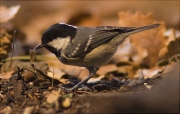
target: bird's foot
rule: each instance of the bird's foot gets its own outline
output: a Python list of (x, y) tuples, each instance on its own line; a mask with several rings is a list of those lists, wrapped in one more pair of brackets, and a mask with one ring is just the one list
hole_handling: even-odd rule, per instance
[[(88, 68), (90, 75), (89, 77), (88, 77), (84, 80), (80, 82), (71, 88), (67, 88), (62, 86), (60, 86), (61, 89), (67, 92), (71, 92), (81, 87), (82, 87), (82, 85), (86, 84), (91, 77), (92, 79), (92, 76), (94, 76), (96, 72), (97, 69), (93, 67), (89, 67), (91, 68)], [(88, 88), (88, 87), (87, 86), (87, 88)]]
[(61, 86), (60, 87), (62, 90), (68, 93), (73, 92), (75, 90), (77, 90), (77, 92), (88, 91), (86, 92), (91, 92), (91, 89), (86, 85), (88, 84), (83, 84), (76, 86), (76, 85), (70, 88), (65, 87)]
[(86, 91), (91, 92), (92, 90), (88, 87), (87, 82), (86, 84), (81, 84), (83, 85), (76, 90), (78, 91)]
[(69, 93), (69, 92), (73, 92), (74, 90), (81, 91), (90, 91), (92, 90), (88, 87), (87, 82), (81, 81), (83, 82), (81, 82), (70, 88), (61, 86), (59, 87), (64, 91), (65, 91)]
[(72, 91), (79, 89), (77, 88), (82, 88), (84, 84), (87, 84), (85, 83), (87, 82), (84, 81), (80, 82), (72, 87), (71, 88), (60, 86), (61, 89), (67, 92), (74, 92)]
[(80, 87), (82, 84), (79, 84), (78, 82), (78, 84), (70, 88), (61, 86), (59, 86), (62, 90), (69, 93), (70, 92), (72, 92)]

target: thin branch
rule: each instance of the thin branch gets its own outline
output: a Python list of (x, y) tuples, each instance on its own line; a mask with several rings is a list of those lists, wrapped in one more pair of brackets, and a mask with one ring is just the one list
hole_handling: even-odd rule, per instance
[(52, 82), (52, 86), (53, 88), (54, 80), (54, 69), (53, 67), (53, 73)]
[(14, 52), (14, 46), (15, 38), (16, 30), (14, 30), (13, 37), (12, 48), (11, 59), (9, 67), (10, 69), (12, 65), (13, 54)]

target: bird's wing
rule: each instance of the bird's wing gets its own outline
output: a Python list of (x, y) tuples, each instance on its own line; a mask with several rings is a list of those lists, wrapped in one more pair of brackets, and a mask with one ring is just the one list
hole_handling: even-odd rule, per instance
[(136, 27), (126, 27), (112, 26), (97, 26), (96, 29), (98, 30), (109, 31), (107, 30), (117, 31), (115, 30), (119, 31), (123, 31), (134, 28)]
[(78, 39), (82, 41), (73, 42), (71, 45), (70, 44), (64, 52), (65, 53), (67, 57), (73, 58), (78, 57), (82, 57), (86, 55), (87, 53), (91, 51), (95, 48), (103, 44), (107, 43), (112, 40), (115, 36), (128, 30), (129, 29), (134, 28), (132, 27), (123, 27), (107, 26), (100, 26), (96, 27), (92, 33), (90, 32), (92, 31), (87, 31), (85, 32), (81, 31), (82, 34), (85, 33), (89, 32), (90, 34), (88, 35), (83, 35), (87, 37), (84, 38), (83, 36), (81, 39)]
[(96, 30), (94, 34), (92, 34), (92, 38), (91, 43), (88, 48), (89, 49), (93, 49), (98, 46), (103, 45), (101, 44), (107, 43), (115, 37), (116, 35), (126, 32), (126, 31), (131, 29), (135, 27), (125, 27), (109, 26), (99, 26), (95, 28), (97, 29)]

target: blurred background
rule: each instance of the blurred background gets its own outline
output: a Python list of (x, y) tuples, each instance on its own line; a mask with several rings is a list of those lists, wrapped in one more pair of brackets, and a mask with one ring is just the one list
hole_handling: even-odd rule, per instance
[[(178, 69), (179, 62), (173, 62), (179, 60), (180, 54), (179, 46), (180, 42), (180, 0), (127, 0), (91, 1), (79, 0), (81, 1), (65, 0), (60, 1), (56, 0), (36, 0), (29, 1), (21, 0), (17, 1), (13, 0), (1, 0), (0, 5), (0, 53), (0, 79), (3, 76), (9, 79), (11, 72), (17, 71), (17, 65), (21, 68), (27, 68), (34, 72), (34, 68), (30, 64), (30, 55), (32, 49), (41, 42), (41, 36), (47, 28), (56, 23), (62, 22), (78, 26), (100, 26), (104, 25), (119, 26), (132, 26), (137, 27), (157, 23), (162, 24), (157, 28), (142, 32), (128, 37), (118, 48), (117, 52), (113, 57), (109, 64), (103, 66), (98, 70), (97, 75), (100, 76), (89, 81), (93, 82), (103, 80), (112, 81), (123, 82), (129, 86), (121, 86), (120, 91), (140, 91), (150, 89), (158, 84), (157, 79), (166, 78), (157, 89), (151, 93), (153, 94), (136, 94), (134, 97), (134, 93), (130, 96), (124, 97), (124, 94), (118, 95), (120, 102), (117, 102), (118, 99), (113, 103), (104, 108), (104, 103), (108, 104), (105, 99), (102, 106), (100, 100), (94, 100), (95, 97), (85, 96), (85, 99), (91, 101), (97, 101), (92, 104), (85, 106), (87, 101), (83, 101), (73, 100), (84, 104), (76, 106), (80, 108), (88, 108), (88, 109), (97, 105), (97, 110), (99, 106), (105, 111), (111, 109), (115, 110), (116, 107), (119, 111), (119, 106), (122, 110), (132, 111), (127, 105), (134, 107), (139, 111), (148, 110), (152, 111), (157, 110), (161, 110), (158, 112), (164, 112), (168, 110), (171, 112), (178, 112), (179, 96), (179, 74)], [(64, 84), (70, 83), (72, 77), (69, 76), (74, 76), (81, 80), (85, 79), (89, 75), (88, 71), (84, 69), (62, 64), (54, 55), (45, 49), (36, 52), (36, 59), (34, 59), (34, 65), (38, 72), (32, 73), (25, 72), (28, 74), (23, 76), (33, 80), (33, 84), (38, 83), (40, 88), (42, 84), (46, 85), (40, 74), (43, 72), (45, 75), (45, 80), (51, 78), (55, 79)], [(22, 85), (13, 90), (12, 86), (1, 86), (4, 82), (0, 80), (0, 89), (3, 87), (11, 89), (16, 96), (14, 91), (17, 90), (21, 92), (24, 85), (24, 80)], [(13, 37), (15, 38), (13, 59), (18, 61), (13, 60), (12, 68), (9, 64), (9, 61), (11, 56)], [(44, 106), (39, 106), (36, 98), (40, 98), (42, 97), (32, 97), (38, 105), (34, 105), (34, 106), (47, 108), (52, 106), (57, 108), (54, 104), (45, 106), (44, 99), (42, 103)], [(27, 100), (23, 100), (23, 105), (19, 106), (19, 101), (14, 109), (23, 108), (23, 110)], [(146, 78), (150, 78), (150, 83), (146, 86), (144, 82)], [(5, 102), (11, 101), (13, 97), (5, 97)], [(106, 99), (112, 100), (115, 98), (109, 94)], [(112, 92), (116, 92), (113, 89), (116, 84), (112, 83)], [(12, 102), (6, 109), (13, 108)], [(31, 102), (35, 102), (29, 96), (29, 92), (27, 92)], [(109, 85), (101, 87), (109, 89)], [(1, 91), (0, 102), (3, 96)], [(36, 79), (39, 75), (40, 82)], [(5, 64), (4, 61), (7, 57), (7, 61)], [(11, 20), (6, 19), (11, 16)], [(1, 21), (6, 18), (5, 22)], [(40, 60), (42, 62), (35, 61), (36, 60)], [(7, 106), (7, 102), (3, 104)], [(2, 76), (1, 72), (5, 73)], [(45, 96), (44, 91), (42, 96)], [(14, 8), (17, 10), (10, 10)], [(16, 30), (15, 34), (12, 33)], [(37, 76), (33, 75), (37, 73)], [(159, 76), (161, 78), (155, 78)], [(101, 95), (100, 98), (104, 98)], [(137, 100), (139, 104), (137, 106)], [(139, 80), (134, 80), (135, 78)], [(57, 98), (59, 99), (59, 94)], [(11, 100), (6, 100), (7, 98)]]
[(179, 29), (180, 18), (179, 1), (174, 0), (164, 1), (159, 0), (155, 1), (154, 0), (142, 1), (131, 0), (129, 1), (43, 1), (38, 1), (1, 1), (1, 5), (9, 7), (16, 5), (20, 5), (20, 9), (16, 15), (11, 21), (14, 25), (24, 33), (25, 33), (29, 43), (36, 43), (40, 42), (40, 38), (43, 32), (51, 25), (55, 23), (63, 22), (75, 25), (86, 26), (110, 25), (118, 26), (119, 17), (118, 19), (118, 13), (124, 11), (129, 11), (133, 13), (137, 11), (141, 11), (142, 13), (146, 14), (151, 12), (156, 20), (161, 21), (165, 21), (167, 27), (169, 28), (173, 27), (174, 28)]
[[(150, 24), (159, 23), (162, 25), (156, 29), (148, 31), (143, 32), (135, 35), (130, 36), (119, 48), (117, 52), (114, 56), (114, 60), (117, 62), (122, 61), (129, 61), (130, 59), (137, 62), (138, 64), (142, 63), (146, 63), (150, 67), (154, 66), (159, 60), (163, 58), (172, 56), (176, 51), (173, 52), (173, 54), (167, 54), (173, 50), (167, 51), (167, 46), (172, 39), (174, 39), (174, 32), (178, 37), (180, 34), (179, 30), (180, 18), (180, 10), (179, 1), (174, 0), (164, 1), (159, 0), (159, 1), (150, 0), (146, 1), (129, 0), (127, 1), (52, 1), (40, 0), (38, 1), (1, 1), (1, 6), (9, 8), (19, 5), (20, 7), (16, 14), (12, 19), (5, 23), (2, 23), (3, 27), (12, 35), (14, 30), (16, 30), (16, 36), (15, 49), (14, 56), (25, 55), (29, 55), (29, 50), (34, 48), (38, 44), (41, 42), (41, 37), (43, 33), (47, 28), (56, 23), (62, 22), (70, 24), (77, 26), (99, 26), (103, 25), (120, 26), (132, 26), (136, 27)], [(168, 37), (163, 34), (167, 33), (167, 30), (173, 28), (171, 32), (173, 38)], [(46, 49), (43, 49), (37, 53), (50, 53)], [(177, 45), (172, 49), (177, 51)]]

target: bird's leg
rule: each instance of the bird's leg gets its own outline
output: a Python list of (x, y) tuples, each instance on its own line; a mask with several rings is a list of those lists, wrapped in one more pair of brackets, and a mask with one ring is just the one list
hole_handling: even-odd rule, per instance
[(88, 68), (87, 68), (89, 72), (89, 76), (84, 80), (80, 82), (76, 85), (71, 88), (69, 88), (59, 87), (61, 88), (68, 91), (72, 91), (76, 89), (83, 84), (87, 83), (89, 79), (93, 77), (96, 73), (96, 71), (99, 69), (94, 67), (90, 67)]
[(87, 83), (89, 79), (93, 77), (96, 73), (96, 71), (99, 69), (94, 67), (90, 67), (86, 69), (89, 71), (89, 75), (84, 81), (83, 79), (83, 83), (81, 84), (83, 84)]

